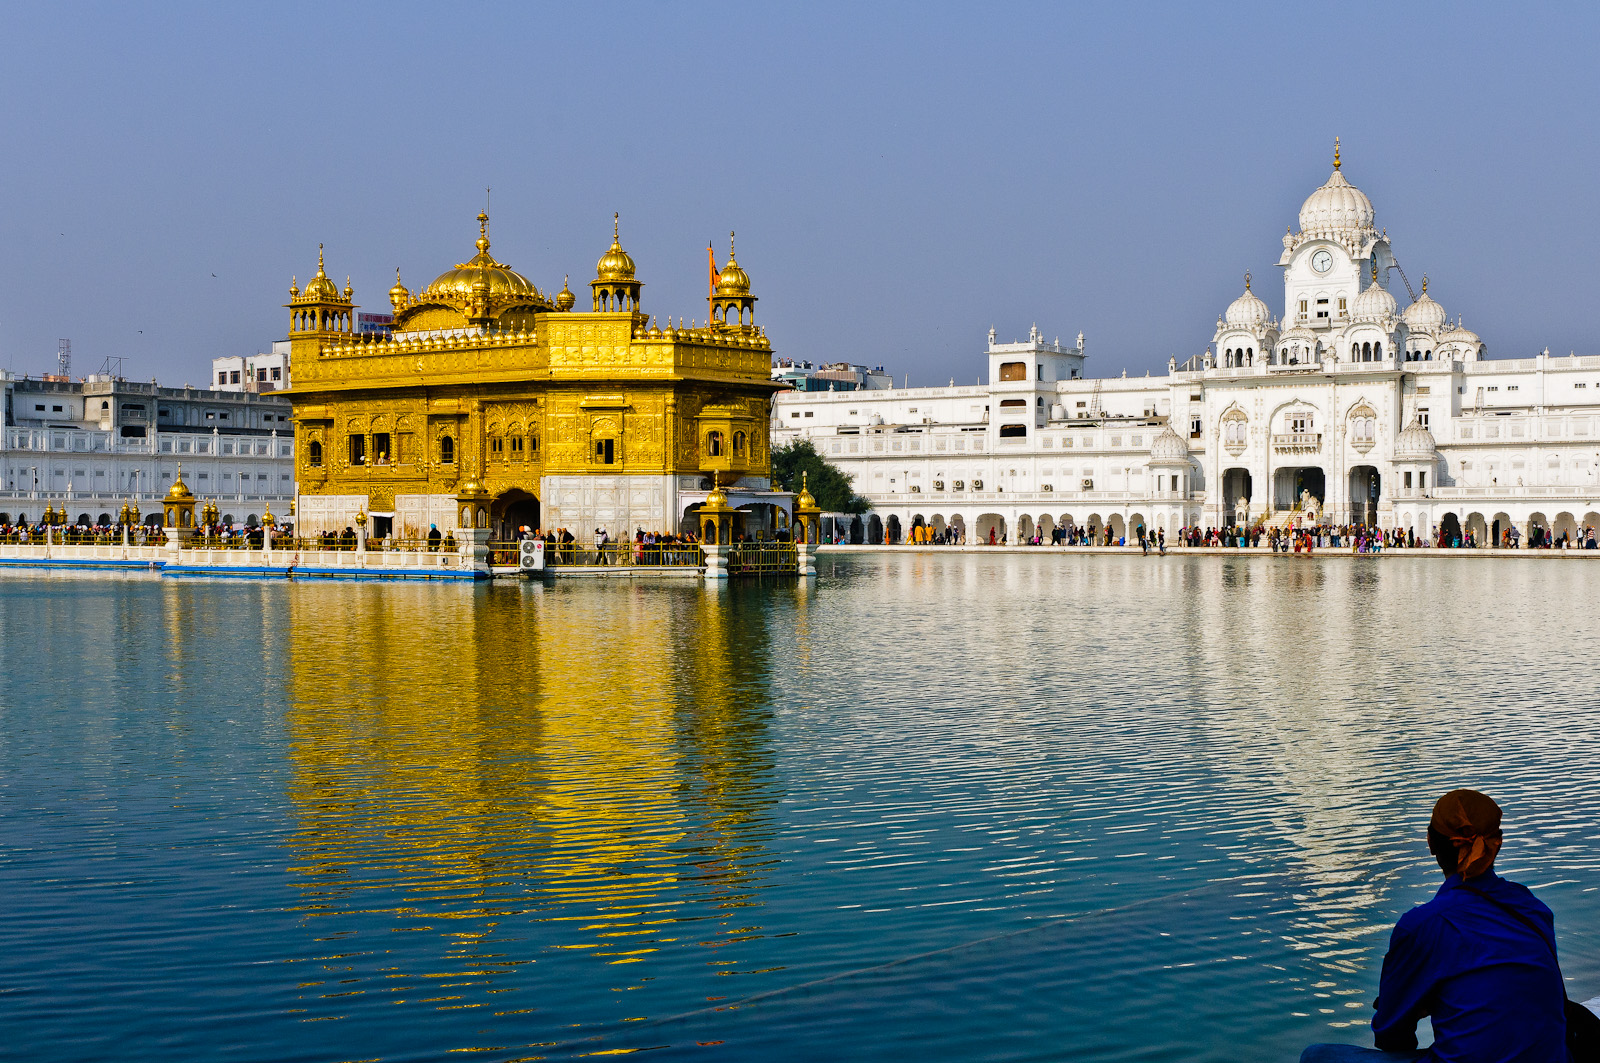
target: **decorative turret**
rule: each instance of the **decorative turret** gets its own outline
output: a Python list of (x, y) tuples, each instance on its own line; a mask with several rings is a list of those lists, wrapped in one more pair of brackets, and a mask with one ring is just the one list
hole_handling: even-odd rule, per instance
[(187, 540), (193, 532), (194, 526), (195, 497), (183, 480), (181, 464), (177, 468), (176, 477), (163, 501), (164, 523), (169, 539)]
[(399, 313), (407, 307), (411, 300), (411, 294), (401, 281), (400, 272), (397, 267), (395, 284), (389, 291), (390, 300), (395, 313)]
[(597, 277), (591, 282), (594, 312), (626, 312), (639, 313), (639, 297), (642, 284), (635, 279), (635, 263), (620, 245), (620, 215), (614, 213), (614, 237), (610, 247), (597, 263)]
[(570, 276), (564, 276), (564, 284), (561, 292), (557, 294), (555, 304), (558, 311), (567, 312), (573, 309), (576, 299), (575, 295), (570, 289)]
[(291, 310), (291, 333), (324, 332), (336, 332), (349, 333), (353, 331), (355, 305), (352, 300), (353, 290), (348, 281), (342, 294), (336, 284), (326, 274), (322, 247), (319, 243), (318, 270), (302, 292), (294, 280), (290, 288), (291, 302), (284, 305)]
[(753, 328), (753, 315), (756, 298), (750, 295), (750, 278), (737, 262), (734, 250), (734, 233), (730, 231), (730, 250), (729, 259), (717, 276), (712, 298), (712, 319), (714, 324), (737, 329)]

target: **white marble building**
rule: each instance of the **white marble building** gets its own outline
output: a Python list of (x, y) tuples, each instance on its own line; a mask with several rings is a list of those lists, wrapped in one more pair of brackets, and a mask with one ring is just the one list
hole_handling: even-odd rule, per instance
[(39, 520), (46, 507), (66, 511), (69, 522), (94, 524), (114, 522), (123, 502), (136, 502), (146, 523), (159, 523), (161, 503), (181, 465), (186, 484), (202, 502), (215, 502), (226, 522), (258, 523), (270, 506), (275, 517), (288, 519), (294, 496), (294, 444), (290, 402), (285, 396), (166, 386), (95, 374), (82, 380), (22, 378), (0, 371), (4, 408), (0, 444), (0, 524)]
[(1403, 308), (1388, 288), (1391, 276), (1408, 286), (1367, 196), (1345, 180), (1336, 153), (1334, 173), (1302, 205), (1298, 228), (1283, 236), (1284, 315), (1278, 318), (1245, 279), (1245, 289), (1217, 321), (1210, 349), (1159, 377), (1086, 378), (1083, 338), (1066, 347), (1035, 330), (1026, 342), (1000, 343), (989, 332), (987, 384), (843, 393), (791, 392), (774, 397), (774, 446), (803, 435), (850, 476), (875, 508), (852, 532), (862, 541), (903, 538), (913, 525), (960, 525), (970, 541), (996, 533), (1015, 540), (1065, 524), (1130, 532), (1139, 525), (1171, 532), (1184, 525), (1223, 526), (1240, 520), (1360, 522), (1454, 535), (1470, 527), (1484, 544), (1515, 524), (1525, 536), (1531, 524), (1560, 533), (1600, 522), (1600, 356), (1488, 359), (1482, 342), (1423, 288)]

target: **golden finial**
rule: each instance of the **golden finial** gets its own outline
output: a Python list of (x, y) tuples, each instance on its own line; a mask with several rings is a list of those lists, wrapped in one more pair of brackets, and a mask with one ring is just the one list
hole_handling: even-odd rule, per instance
[(1251, 273), (1247, 270), (1244, 275), (1245, 285), (1248, 292), (1251, 288)]
[(619, 229), (620, 229), (620, 212), (614, 212), (614, 241), (619, 241), (620, 237)]
[(325, 276), (323, 249), (323, 244), (319, 242), (319, 255), (318, 276)]
[(734, 257), (735, 252), (734, 245), (734, 241), (735, 235), (734, 231), (730, 231), (730, 262)]
[(1427, 292), (1428, 278), (1425, 273), (1422, 278), (1422, 283), (1421, 290), (1424, 295)]
[(1373, 284), (1376, 285), (1378, 278), (1378, 265), (1376, 260), (1376, 256), (1373, 257), (1371, 268), (1371, 273)]
[(1335, 139), (1334, 168), (1337, 172), (1341, 167), (1341, 163), (1339, 137), (1337, 135)]

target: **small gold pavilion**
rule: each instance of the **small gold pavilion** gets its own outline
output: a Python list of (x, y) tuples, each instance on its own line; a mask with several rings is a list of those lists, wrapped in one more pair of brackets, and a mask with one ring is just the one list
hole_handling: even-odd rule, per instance
[(351, 283), (341, 289), (327, 274), (320, 248), (316, 274), (303, 289), (291, 283), (289, 304), (298, 490), (297, 523), (301, 536), (345, 529), (363, 511), (373, 519), (372, 534), (411, 541), (458, 526), (465, 510), (502, 539), (519, 529), (564, 529), (589, 542), (602, 527), (613, 540), (644, 531), (694, 531), (698, 506), (714, 489), (739, 510), (747, 534), (783, 525), (792, 496), (771, 490), (769, 437), (772, 347), (755, 320), (750, 280), (732, 253), (713, 279), (706, 325), (659, 324), (643, 311), (635, 263), (621, 245), (618, 225), (590, 283), (591, 308), (579, 311), (569, 283), (552, 296), (491, 255), (488, 214), (480, 214), (476, 254), (413, 293), (398, 276), (389, 294), (395, 319), (389, 335), (358, 332)]

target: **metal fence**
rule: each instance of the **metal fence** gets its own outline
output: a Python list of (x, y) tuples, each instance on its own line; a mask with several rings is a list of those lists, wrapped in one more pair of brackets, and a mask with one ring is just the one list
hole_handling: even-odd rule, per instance
[(734, 544), (729, 550), (728, 571), (729, 576), (752, 575), (793, 575), (797, 573), (798, 555), (796, 546), (791, 543), (762, 542)]
[[(557, 543), (546, 547), (546, 564), (553, 566), (586, 567), (609, 566), (703, 567), (705, 562), (701, 548), (698, 543), (676, 542), (647, 544), (630, 541), (620, 541), (599, 546), (579, 543)], [(491, 544), (491, 547), (504, 546), (509, 549), (509, 561), (493, 560), (493, 564), (517, 565), (518, 543)]]

